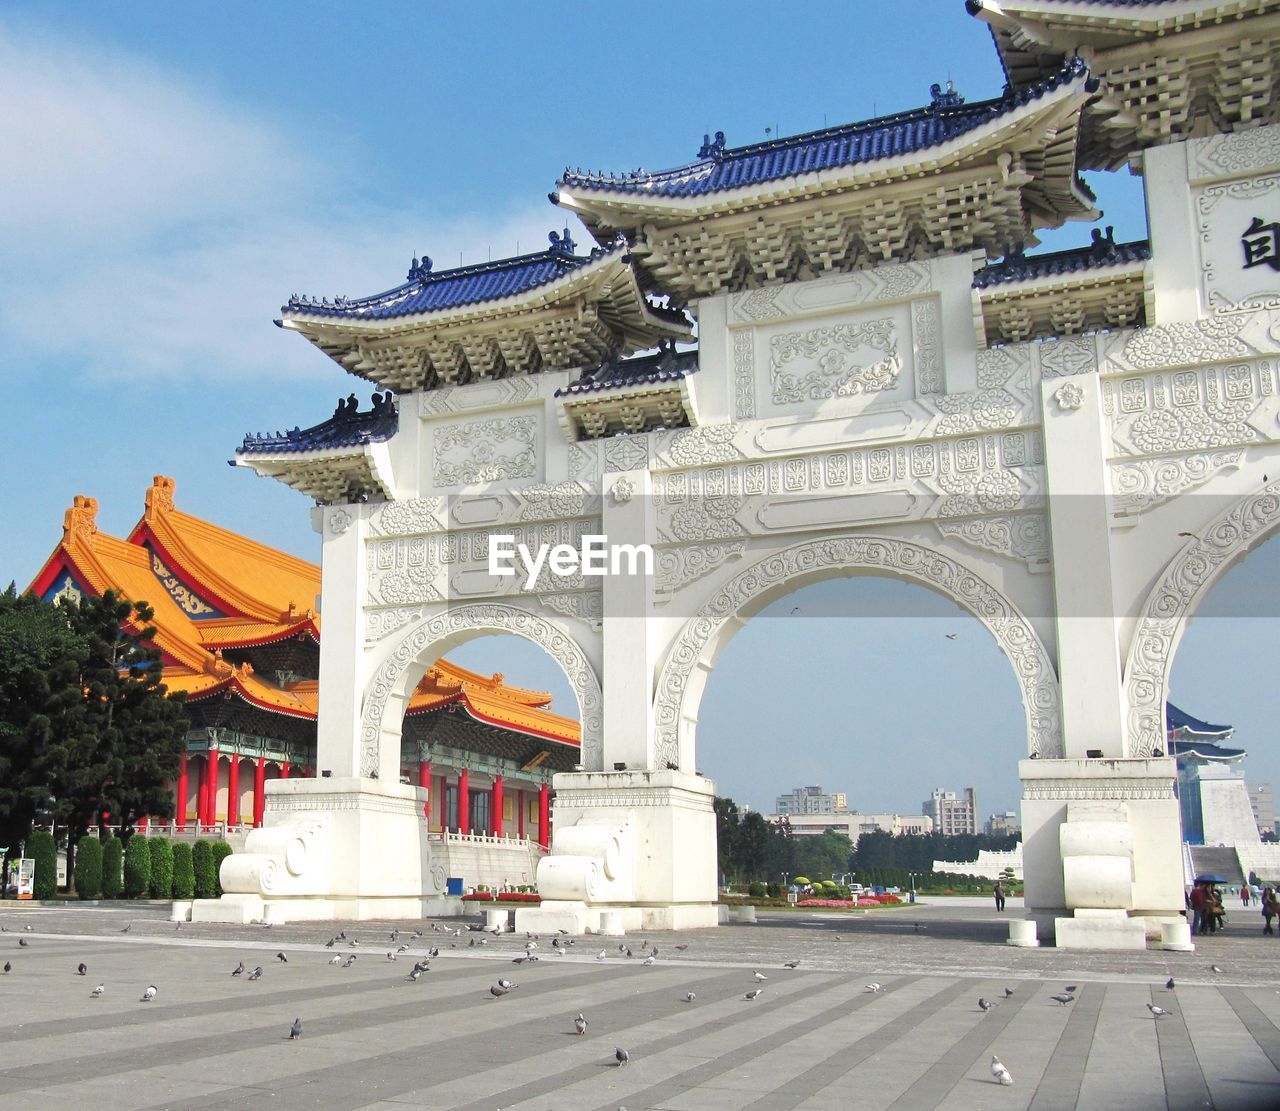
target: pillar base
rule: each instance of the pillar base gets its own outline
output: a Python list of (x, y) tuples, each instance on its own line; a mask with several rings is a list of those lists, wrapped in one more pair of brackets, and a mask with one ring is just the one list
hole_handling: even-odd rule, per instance
[(1006, 940), (1006, 944), (1017, 947), (1038, 947), (1040, 943), (1037, 936), (1037, 925), (1034, 920), (1024, 919), (1009, 920), (1009, 936)]
[(1116, 950), (1144, 950), (1146, 946), (1146, 925), (1144, 919), (1130, 918), (1123, 910), (1077, 910), (1073, 917), (1055, 919), (1055, 944), (1058, 949)]
[(628, 932), (708, 928), (720, 925), (717, 906), (713, 904), (680, 904), (657, 906), (614, 905), (567, 901), (545, 901), (539, 906), (518, 908), (515, 913), (515, 932), (551, 933), (561, 931), (574, 935), (625, 936)]

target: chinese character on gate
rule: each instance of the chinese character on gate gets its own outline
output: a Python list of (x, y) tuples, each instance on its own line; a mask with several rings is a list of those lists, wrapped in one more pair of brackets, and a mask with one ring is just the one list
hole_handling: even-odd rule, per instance
[(1248, 269), (1265, 263), (1275, 270), (1280, 271), (1280, 223), (1274, 222), (1263, 224), (1261, 217), (1254, 217), (1251, 223), (1242, 236), (1241, 241), (1245, 259), (1244, 268)]

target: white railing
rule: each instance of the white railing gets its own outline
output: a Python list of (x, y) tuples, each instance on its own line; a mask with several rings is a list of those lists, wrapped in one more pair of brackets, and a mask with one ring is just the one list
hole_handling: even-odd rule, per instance
[[(253, 826), (239, 823), (232, 825), (224, 821), (202, 824), (193, 820), (187, 821), (181, 829), (175, 819), (163, 822), (151, 821), (144, 827), (133, 826), (133, 832), (148, 836), (159, 836), (182, 840), (216, 839), (227, 840), (242, 840), (251, 830)], [(116, 825), (88, 826), (87, 834), (101, 837), (104, 833), (114, 836), (120, 836), (123, 827)], [(33, 827), (65, 836), (68, 827), (51, 825)]]
[(525, 837), (512, 836), (506, 833), (499, 835), (484, 833), (463, 833), (456, 831), (447, 830), (430, 833), (430, 837), (446, 844), (473, 845), (487, 845), (528, 851), (532, 847), (542, 848), (535, 840)]

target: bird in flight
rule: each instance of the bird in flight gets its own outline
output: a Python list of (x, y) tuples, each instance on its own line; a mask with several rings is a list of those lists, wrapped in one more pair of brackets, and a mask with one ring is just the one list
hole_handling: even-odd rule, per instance
[(996, 1081), (1001, 1085), (1008, 1086), (1013, 1084), (1013, 1079), (1009, 1071), (999, 1059), (998, 1057), (993, 1055), (991, 1061), (991, 1072)]
[(949, 640), (954, 640), (958, 639), (958, 634), (952, 633), (948, 633), (950, 634), (945, 634), (945, 638)]

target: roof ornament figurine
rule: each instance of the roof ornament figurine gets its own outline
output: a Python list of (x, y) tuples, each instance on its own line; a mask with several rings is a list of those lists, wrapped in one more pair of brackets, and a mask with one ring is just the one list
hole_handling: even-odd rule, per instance
[(1117, 248), (1114, 237), (1114, 226), (1107, 226), (1105, 234), (1098, 228), (1092, 228), (1091, 239), (1090, 255), (1093, 260), (1105, 260), (1115, 255)]
[(724, 131), (717, 131), (713, 140), (705, 133), (702, 145), (698, 152), (698, 158), (702, 160), (710, 159), (718, 161), (723, 157), (726, 145), (726, 137)]
[(955, 90), (953, 81), (947, 80), (944, 92), (944, 88), (936, 82), (930, 86), (931, 102), (931, 107), (935, 109), (958, 107), (964, 103), (965, 98)]
[(576, 245), (570, 234), (570, 230), (566, 227), (562, 234), (554, 231), (549, 233), (550, 253), (571, 259), (575, 255)]
[(430, 278), (433, 264), (431, 258), (424, 254), (421, 258), (413, 257), (407, 276), (407, 280), (412, 281), (425, 282)]

